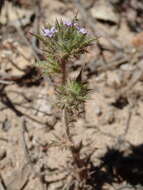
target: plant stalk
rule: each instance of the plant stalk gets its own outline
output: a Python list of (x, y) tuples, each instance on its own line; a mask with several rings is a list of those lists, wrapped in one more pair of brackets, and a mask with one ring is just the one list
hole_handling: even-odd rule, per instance
[[(74, 145), (73, 141), (71, 137), (70, 128), (68, 118), (68, 111), (66, 105), (63, 109), (63, 124), (65, 129), (66, 135), (70, 145), (69, 147), (70, 153), (71, 151), (72, 158), (74, 165), (77, 175), (77, 179), (80, 184), (81, 184), (82, 180), (83, 182), (85, 178), (85, 172), (84, 170), (82, 171), (83, 166), (84, 168), (84, 164), (83, 162), (80, 158), (80, 150), (78, 151), (76, 151), (76, 147)], [(67, 74), (66, 61), (65, 59), (62, 63), (62, 85), (66, 85), (67, 79)], [(80, 190), (81, 188), (80, 186), (76, 189)], [(84, 189), (83, 187), (82, 190)]]
[(67, 61), (66, 58), (62, 58), (61, 63), (62, 77), (62, 85), (65, 85), (67, 77), (67, 73), (66, 62)]

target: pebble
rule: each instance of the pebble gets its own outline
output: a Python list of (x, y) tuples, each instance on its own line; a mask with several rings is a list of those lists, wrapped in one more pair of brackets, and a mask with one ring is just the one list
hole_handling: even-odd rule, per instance
[(102, 115), (102, 111), (100, 107), (98, 105), (95, 110), (96, 115), (98, 116)]
[(120, 68), (125, 71), (132, 71), (136, 68), (132, 67), (134, 66), (129, 64), (124, 64), (123, 66), (122, 64)]

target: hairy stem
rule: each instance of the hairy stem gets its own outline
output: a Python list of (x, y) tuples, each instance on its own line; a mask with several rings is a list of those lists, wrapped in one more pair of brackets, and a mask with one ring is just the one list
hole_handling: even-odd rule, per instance
[[(77, 151), (75, 146), (74, 145), (73, 141), (71, 137), (72, 136), (70, 130), (69, 122), (68, 117), (68, 113), (69, 113), (67, 108), (66, 105), (63, 109), (63, 118), (62, 116), (63, 121), (63, 125), (65, 129), (66, 135), (70, 145), (69, 147), (70, 153), (71, 151), (72, 159), (74, 164), (75, 170), (77, 176), (76, 177), (78, 181), (78, 184), (79, 184), (83, 181), (85, 181), (85, 177), (84, 176), (86, 175), (83, 175), (84, 171), (82, 172), (81, 170), (83, 166), (84, 168), (84, 164), (80, 158), (80, 151), (81, 150)], [(66, 85), (67, 79), (67, 75), (66, 62), (65, 59), (62, 63), (62, 85)], [(82, 189), (78, 186), (77, 189), (79, 190)]]
[(63, 63), (61, 63), (62, 75), (62, 85), (65, 85), (67, 77), (67, 73), (66, 64), (66, 60), (64, 59), (63, 58), (61, 62)]

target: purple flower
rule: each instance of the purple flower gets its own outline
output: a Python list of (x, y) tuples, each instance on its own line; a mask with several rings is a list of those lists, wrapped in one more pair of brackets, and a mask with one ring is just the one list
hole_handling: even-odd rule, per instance
[(51, 38), (54, 34), (54, 33), (58, 32), (57, 31), (55, 27), (50, 28), (52, 29), (43, 29), (42, 31), (44, 36), (49, 37)]
[(78, 24), (70, 21), (63, 21), (63, 24), (70, 27), (75, 26)]
[(67, 26), (73, 26), (73, 22), (69, 21), (63, 21), (63, 24)]
[(83, 34), (87, 34), (87, 30), (84, 28), (77, 27), (78, 31)]

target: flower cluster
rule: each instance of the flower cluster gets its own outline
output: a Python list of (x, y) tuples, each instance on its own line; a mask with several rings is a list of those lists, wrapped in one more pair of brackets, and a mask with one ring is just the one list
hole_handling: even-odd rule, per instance
[[(81, 28), (80, 25), (79, 27), (77, 22), (67, 21), (63, 21), (63, 24), (68, 27), (75, 27), (79, 32), (83, 34), (87, 34), (87, 30), (85, 28)], [(51, 29), (43, 29), (42, 32), (45, 37), (49, 37), (49, 38), (53, 37), (54, 34), (58, 31), (55, 27), (51, 27)]]
[(60, 73), (62, 69), (62, 65), (65, 60), (66, 60), (66, 62), (73, 59), (74, 58), (79, 58), (80, 55), (86, 52), (87, 52), (87, 47), (92, 45), (92, 43), (95, 39), (91, 38), (86, 29), (80, 26), (77, 19), (75, 18), (71, 21), (56, 21), (56, 22), (54, 26), (50, 26), (50, 25), (42, 29), (42, 34), (32, 34), (36, 37), (42, 42), (43, 46), (43, 52), (45, 55), (47, 63), (47, 65), (42, 63), (41, 64), (41, 68), (43, 65), (43, 68), (44, 72), (48, 70), (48, 72), (53, 73)]
[(58, 31), (55, 29), (57, 28), (53, 27), (50, 29), (43, 29), (42, 31), (44, 36), (52, 38), (50, 37), (53, 37), (54, 33)]
[(68, 26), (73, 27), (71, 26), (75, 26), (79, 32), (83, 34), (87, 34), (87, 30), (85, 28), (81, 28), (80, 25), (79, 27), (77, 22), (65, 21), (63, 23)]
[(69, 21), (63, 21), (63, 24), (70, 27), (75, 26), (76, 26), (77, 23), (76, 23)]

